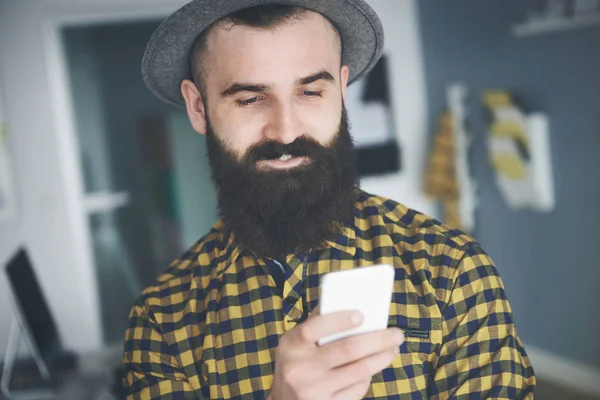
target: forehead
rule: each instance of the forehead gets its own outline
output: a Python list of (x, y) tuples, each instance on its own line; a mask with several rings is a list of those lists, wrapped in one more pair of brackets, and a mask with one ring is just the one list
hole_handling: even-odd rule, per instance
[(209, 82), (245, 79), (250, 80), (254, 79), (263, 80), (267, 78), (274, 82), (279, 78), (304, 76), (325, 69), (335, 76), (341, 62), (341, 43), (337, 33), (330, 22), (318, 13), (308, 11), (301, 16), (271, 28), (258, 28), (224, 23), (215, 25), (208, 36), (204, 64), (210, 76)]

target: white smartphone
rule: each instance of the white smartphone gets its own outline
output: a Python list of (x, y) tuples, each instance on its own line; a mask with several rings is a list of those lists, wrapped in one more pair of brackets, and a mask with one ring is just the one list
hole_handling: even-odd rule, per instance
[(348, 310), (357, 310), (362, 312), (364, 316), (363, 323), (359, 326), (349, 330), (336, 333), (320, 339), (317, 343), (321, 346), (350, 336), (382, 330), (387, 328), (394, 280), (394, 268), (390, 265), (378, 265), (367, 267), (360, 267), (350, 270), (328, 273), (323, 277), (320, 287), (320, 314), (325, 315), (334, 312)]

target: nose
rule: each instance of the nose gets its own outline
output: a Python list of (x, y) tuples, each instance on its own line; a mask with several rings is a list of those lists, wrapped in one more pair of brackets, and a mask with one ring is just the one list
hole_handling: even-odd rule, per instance
[(296, 108), (293, 102), (277, 102), (271, 109), (269, 117), (269, 121), (264, 131), (265, 138), (287, 144), (294, 142), (298, 137), (304, 135), (303, 127)]

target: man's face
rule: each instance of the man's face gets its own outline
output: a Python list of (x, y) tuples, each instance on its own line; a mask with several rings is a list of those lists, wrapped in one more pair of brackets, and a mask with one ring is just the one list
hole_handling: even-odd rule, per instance
[(261, 256), (280, 258), (288, 254), (316, 249), (339, 233), (342, 225), (353, 217), (355, 193), (358, 183), (352, 142), (343, 105), (348, 76), (348, 67), (340, 67), (341, 47), (337, 34), (328, 21), (319, 14), (309, 12), (272, 30), (217, 24), (208, 35), (203, 67), (204, 96), (200, 96), (195, 84), (187, 80), (181, 87), (194, 130), (207, 135), (208, 155), (219, 201), (219, 212), (223, 221), (234, 233), (240, 244)]
[[(260, 29), (237, 25), (217, 24), (208, 35), (203, 74), (205, 85), (205, 105), (193, 84), (187, 80), (182, 86), (192, 124), (199, 133), (206, 134), (206, 114), (210, 115), (210, 121), (221, 142), (241, 160), (249, 148), (263, 141), (276, 141), (287, 145), (300, 136), (305, 136), (323, 145), (329, 144), (338, 130), (342, 111), (342, 101), (347, 83), (348, 71), (347, 67), (340, 68), (341, 49), (338, 37), (330, 23), (318, 13), (308, 12), (301, 17), (272, 29)], [(308, 163), (308, 159), (297, 157), (290, 159), (284, 156), (281, 160), (262, 160), (256, 167), (261, 170), (289, 169)]]

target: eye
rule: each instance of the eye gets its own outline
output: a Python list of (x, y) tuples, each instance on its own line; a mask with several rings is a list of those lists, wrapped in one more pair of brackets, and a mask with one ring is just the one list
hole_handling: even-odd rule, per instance
[(249, 99), (243, 100), (239, 100), (237, 101), (238, 105), (243, 106), (241, 107), (248, 106), (257, 102), (261, 99), (260, 96), (256, 96)]
[(311, 97), (322, 97), (322, 91), (303, 91), (302, 93), (304, 96)]

